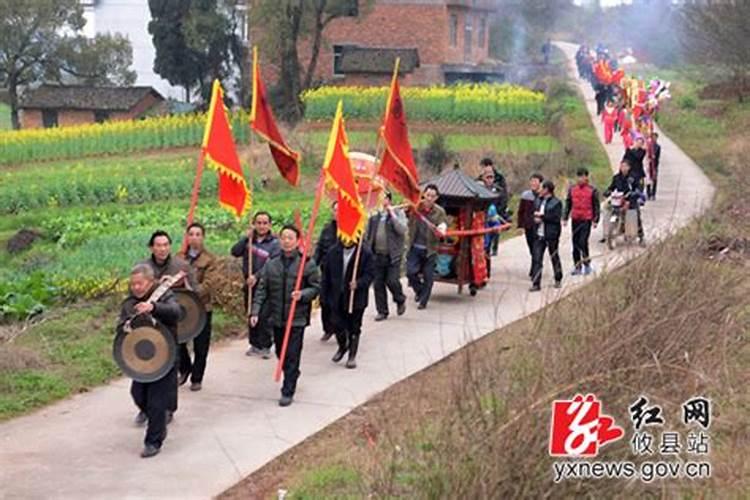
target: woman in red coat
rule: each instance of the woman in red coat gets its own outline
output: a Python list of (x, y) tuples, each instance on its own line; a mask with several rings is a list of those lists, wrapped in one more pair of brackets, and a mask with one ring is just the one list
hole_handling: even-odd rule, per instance
[(611, 144), (613, 137), (615, 125), (618, 119), (618, 111), (610, 100), (606, 105), (603, 111), (602, 116), (602, 120), (604, 127), (604, 138), (606, 144)]

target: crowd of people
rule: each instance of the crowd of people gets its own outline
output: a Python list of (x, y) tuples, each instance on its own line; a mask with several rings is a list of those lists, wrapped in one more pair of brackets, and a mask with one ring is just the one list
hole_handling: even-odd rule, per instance
[[(279, 406), (291, 406), (298, 385), (305, 330), (310, 324), (314, 301), (319, 300), (323, 334), (321, 341), (326, 342), (335, 336), (336, 346), (331, 361), (355, 370), (365, 312), (369, 305), (369, 288), (374, 290), (376, 323), (389, 320), (392, 301), (399, 317), (407, 312), (407, 297), (401, 282), (403, 267), (418, 310), (425, 310), (430, 303), (441, 240), (447, 236), (448, 220), (436, 184), (426, 184), (418, 206), (394, 206), (391, 194), (386, 192), (380, 207), (372, 213), (360, 241), (345, 241), (338, 236), (336, 203), (332, 203), (332, 219), (323, 227), (311, 256), (303, 263), (300, 228), (286, 224), (274, 235), (272, 214), (263, 210), (255, 212), (248, 230), (229, 251), (232, 256), (241, 260), (244, 303), (248, 320), (248, 356), (270, 359), (273, 347), (276, 357), (281, 359), (287, 321), (295, 303), (283, 364), (283, 379)], [(167, 434), (167, 426), (177, 408), (178, 387), (190, 381), (190, 391), (201, 391), (211, 339), (212, 290), (206, 277), (216, 269), (217, 257), (205, 248), (206, 228), (196, 221), (187, 228), (185, 248), (173, 256), (171, 235), (156, 230), (148, 241), (151, 257), (131, 268), (130, 293), (122, 307), (119, 323), (138, 314), (150, 315), (175, 335), (180, 310), (173, 293), (166, 293), (154, 302), (147, 300), (164, 278), (183, 272), (185, 276), (173, 285), (195, 291), (207, 313), (206, 327), (193, 341), (192, 359), (186, 344), (179, 344), (177, 362), (165, 376), (154, 382), (133, 382), (130, 392), (139, 411), (135, 423), (147, 426), (142, 457), (158, 455)], [(559, 251), (563, 225), (571, 224), (573, 266), (571, 276), (592, 274), (589, 237), (602, 218), (600, 192), (590, 182), (588, 170), (581, 166), (563, 201), (557, 197), (555, 183), (536, 172), (529, 177), (529, 187), (518, 196), (517, 228), (524, 233), (531, 261), (528, 275), (533, 293), (541, 290), (545, 253), (551, 258), (555, 289), (562, 286), (563, 272)], [(619, 191), (637, 209), (644, 201), (644, 186), (648, 186), (648, 198), (655, 198), (660, 150), (657, 133), (635, 134), (628, 124), (630, 114), (618, 85), (610, 84), (603, 87), (593, 66), (608, 55), (600, 50), (594, 59), (585, 46), (577, 54), (579, 75), (592, 81), (601, 104), (599, 110), (605, 125), (605, 141), (610, 141), (619, 126), (625, 147), (623, 159), (603, 197)], [(485, 221), (487, 228), (497, 228), (511, 221), (509, 186), (490, 158), (480, 161), (478, 183), (497, 197), (487, 210)], [(498, 252), (499, 233), (494, 229), (470, 238), (482, 238), (487, 260)], [(303, 268), (300, 287), (296, 284), (299, 268)], [(643, 230), (639, 215), (639, 238), (643, 244)], [(626, 139), (625, 129), (632, 135), (632, 142)], [(649, 160), (649, 170), (644, 170), (644, 159)]]
[(623, 195), (628, 207), (637, 210), (638, 237), (640, 244), (644, 245), (644, 234), (641, 213), (641, 208), (647, 200), (656, 200), (661, 152), (659, 136), (654, 127), (661, 102), (670, 98), (669, 90), (670, 84), (657, 79), (648, 82), (628, 75), (604, 45), (597, 45), (593, 51), (586, 45), (581, 45), (575, 56), (579, 77), (590, 82), (594, 91), (598, 114), (603, 125), (605, 144), (612, 144), (615, 134), (619, 133), (624, 151), (619, 171), (604, 194), (608, 196), (615, 192)]

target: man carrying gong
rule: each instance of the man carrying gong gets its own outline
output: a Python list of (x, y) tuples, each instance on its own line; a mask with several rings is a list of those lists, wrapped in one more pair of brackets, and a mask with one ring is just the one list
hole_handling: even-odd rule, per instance
[[(137, 324), (144, 325), (156, 333), (151, 342), (146, 339), (133, 346), (133, 352), (140, 353), (144, 360), (157, 360), (167, 356), (163, 348), (159, 351), (158, 344), (165, 344), (158, 334), (160, 329), (164, 329), (176, 340), (178, 319), (180, 314), (180, 307), (171, 290), (167, 289), (154, 301), (152, 297), (157, 285), (152, 267), (146, 264), (138, 264), (131, 270), (130, 279), (129, 295), (122, 305), (117, 327), (118, 331), (130, 332), (125, 334), (123, 343), (128, 343), (127, 336), (131, 335)], [(148, 382), (132, 381), (131, 394), (136, 405), (148, 421), (141, 457), (146, 458), (154, 456), (159, 453), (167, 434), (167, 414), (172, 402), (177, 400), (177, 371), (173, 359), (167, 367), (168, 371), (158, 379)]]

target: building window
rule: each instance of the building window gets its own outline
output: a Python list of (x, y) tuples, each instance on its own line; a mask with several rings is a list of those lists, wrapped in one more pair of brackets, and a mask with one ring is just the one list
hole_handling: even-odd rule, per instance
[(333, 45), (333, 76), (343, 76), (343, 73), (341, 71), (341, 62), (343, 51), (343, 46), (339, 45)]
[(108, 120), (109, 120), (110, 116), (110, 115), (109, 111), (103, 110), (95, 110), (94, 113), (94, 119), (95, 123), (103, 123)]
[(53, 109), (46, 109), (42, 111), (42, 122), (44, 127), (47, 128), (58, 127), (58, 111)]
[(486, 33), (487, 21), (485, 17), (480, 18), (480, 23), (478, 36), (477, 45), (482, 48), (486, 46)]
[(464, 48), (469, 54), (472, 46), (472, 33), (473, 35), (472, 17), (468, 14), (466, 14), (464, 28)]
[(240, 4), (235, 7), (236, 34), (242, 43), (248, 43), (250, 39), (249, 19), (247, 10), (247, 6), (243, 4)]
[(449, 20), (450, 45), (453, 47), (457, 47), (457, 40), (458, 20), (458, 16), (455, 14), (451, 14)]
[(359, 13), (359, 0), (348, 0), (342, 8), (344, 11), (346, 16), (351, 17), (358, 17)]

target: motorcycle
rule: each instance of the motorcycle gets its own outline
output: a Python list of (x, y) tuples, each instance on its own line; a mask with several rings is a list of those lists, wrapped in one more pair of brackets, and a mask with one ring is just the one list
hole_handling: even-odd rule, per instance
[(607, 225), (605, 233), (607, 246), (612, 251), (615, 247), (617, 238), (622, 235), (625, 242), (629, 244), (637, 235), (638, 221), (637, 207), (631, 208), (629, 200), (625, 198), (624, 193), (615, 190), (611, 195), (609, 201), (609, 213), (605, 221)]

